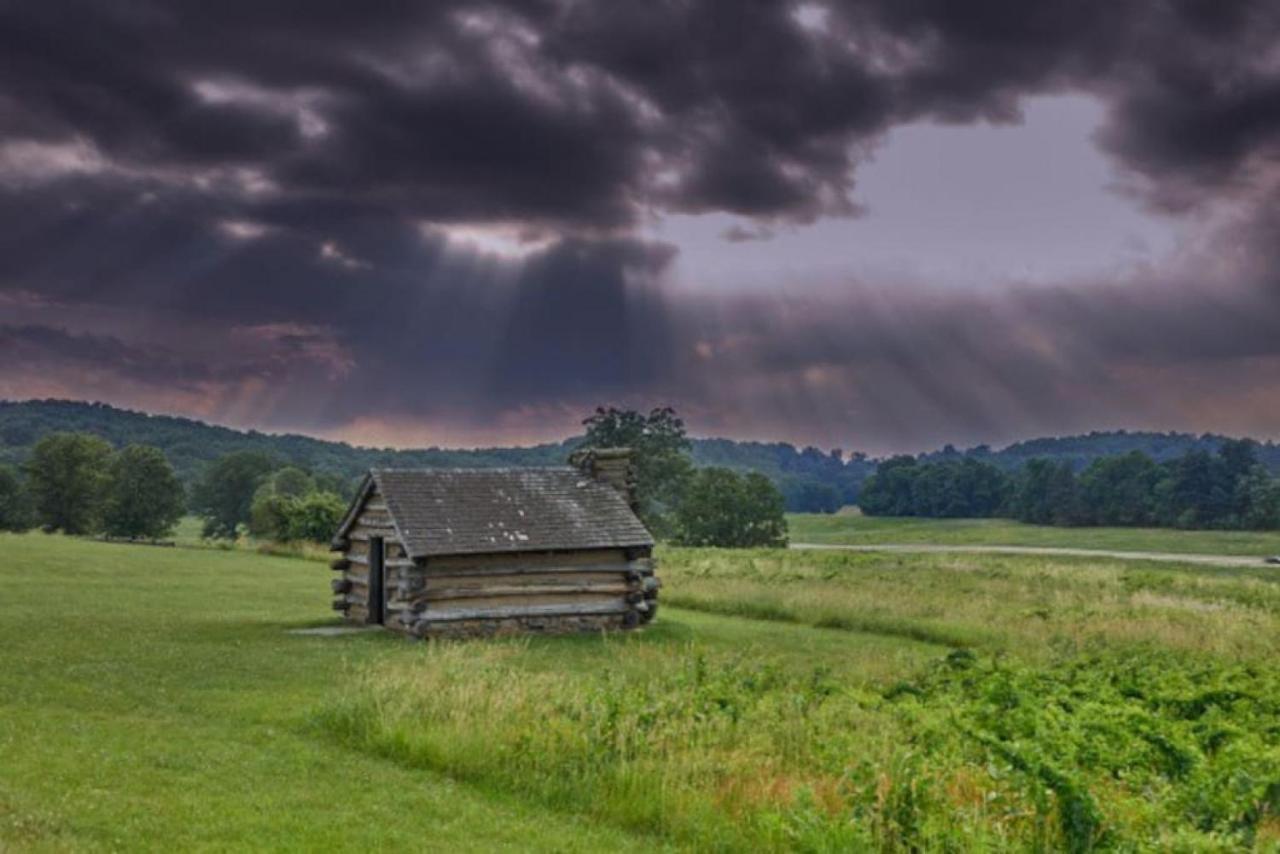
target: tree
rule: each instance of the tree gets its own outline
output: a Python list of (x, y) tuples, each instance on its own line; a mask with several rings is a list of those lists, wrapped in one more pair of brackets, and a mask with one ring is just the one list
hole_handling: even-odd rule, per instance
[(1216, 483), (1214, 460), (1206, 450), (1193, 450), (1166, 464), (1164, 476), (1156, 489), (1156, 516), (1162, 525), (1184, 528), (1207, 527), (1214, 518), (1215, 488), (1221, 489), (1221, 485)]
[(103, 515), (104, 530), (107, 534), (120, 537), (157, 539), (169, 533), (185, 511), (185, 495), (181, 484), (163, 452), (157, 448), (141, 445), (131, 445), (119, 452), (111, 461), (108, 484), (106, 488)]
[(22, 532), (32, 527), (34, 523), (33, 513), (29, 495), (17, 471), (12, 466), (0, 465), (0, 531)]
[(248, 526), (249, 532), (255, 537), (263, 539), (286, 540), (289, 524), (290, 502), (295, 500), (288, 496), (277, 494), (265, 485), (257, 490), (251, 505)]
[(310, 474), (294, 466), (285, 466), (271, 475), (270, 480), (272, 491), (276, 494), (285, 496), (300, 497), (307, 495), (316, 490), (316, 483)]
[(1037, 524), (1051, 524), (1053, 520), (1053, 508), (1051, 502), (1051, 484), (1057, 467), (1050, 459), (1036, 458), (1027, 462), (1018, 474), (1011, 501), (1012, 516), (1020, 521)]
[(285, 538), (291, 541), (328, 542), (334, 534), (346, 510), (346, 503), (335, 493), (317, 491), (302, 497), (286, 497), (287, 505), (286, 515), (287, 521)]
[(194, 490), (194, 510), (205, 519), (204, 537), (236, 538), (239, 525), (249, 522), (254, 494), (275, 467), (271, 458), (256, 452), (242, 451), (229, 454), (212, 463)]
[(284, 540), (290, 539), (288, 531), (292, 499), (301, 498), (317, 490), (316, 481), (307, 472), (295, 467), (287, 466), (275, 472), (263, 481), (254, 494), (247, 523), (249, 530), (254, 536), (267, 539)]
[(113, 450), (107, 442), (91, 434), (73, 433), (55, 433), (46, 436), (35, 445), (25, 467), (30, 492), (39, 524), (47, 531), (61, 530), (68, 534), (83, 534), (98, 530), (101, 520), (103, 494), (108, 479), (108, 462)]
[(888, 459), (878, 467), (875, 474), (866, 480), (859, 495), (859, 506), (866, 514), (876, 516), (891, 516), (914, 515), (913, 491), (917, 462), (913, 456), (899, 455)]
[(833, 513), (840, 509), (842, 501), (839, 493), (834, 486), (809, 478), (788, 476), (782, 478), (778, 485), (783, 495), (786, 509), (792, 512), (805, 513)]
[(657, 535), (666, 535), (670, 529), (669, 514), (679, 503), (692, 469), (688, 454), (691, 444), (688, 440), (683, 422), (670, 407), (654, 408), (646, 416), (636, 411), (607, 407), (598, 407), (593, 415), (583, 420), (586, 432), (582, 448), (630, 448), (633, 454), (632, 461), (636, 484), (636, 499), (641, 519)]
[(1160, 469), (1150, 457), (1136, 450), (1123, 455), (1097, 458), (1082, 473), (1079, 480), (1080, 492), (1088, 522), (1101, 525), (1126, 526), (1150, 525), (1155, 521), (1155, 491), (1160, 478)]
[(1077, 482), (1072, 465), (1069, 461), (1062, 461), (1053, 467), (1049, 481), (1046, 498), (1050, 513), (1051, 524), (1062, 526), (1070, 526), (1082, 524), (1085, 519)]
[(680, 544), (694, 546), (745, 547), (783, 547), (788, 542), (783, 497), (768, 479), (757, 473), (740, 476), (729, 469), (709, 467), (696, 471), (691, 478), (677, 511), (675, 520), (676, 540)]
[(1280, 482), (1270, 476), (1263, 466), (1257, 465), (1237, 481), (1236, 503), (1243, 508), (1241, 526), (1248, 529), (1259, 530), (1280, 528)]

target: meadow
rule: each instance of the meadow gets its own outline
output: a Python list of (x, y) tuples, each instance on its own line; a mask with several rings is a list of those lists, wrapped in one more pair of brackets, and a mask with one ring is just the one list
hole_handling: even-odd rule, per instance
[(34, 534), (0, 536), (0, 649), (0, 850), (437, 848), (451, 850), (1279, 850), (1280, 839), (1280, 574), (1272, 570), (1045, 557), (664, 549), (664, 605), (652, 627), (625, 635), (417, 644), (379, 633), (326, 637), (292, 635), (288, 630), (332, 623), (324, 564), (248, 551), (130, 546)]
[(946, 519), (911, 517), (876, 517), (843, 511), (836, 514), (788, 514), (791, 542), (800, 543), (861, 545), (912, 544), (982, 546), (989, 545), (1080, 548), (1106, 550), (1143, 551), (1248, 556), (1280, 555), (1280, 531), (1182, 530), (1163, 528), (1091, 527), (1061, 527), (1034, 525), (1006, 519)]

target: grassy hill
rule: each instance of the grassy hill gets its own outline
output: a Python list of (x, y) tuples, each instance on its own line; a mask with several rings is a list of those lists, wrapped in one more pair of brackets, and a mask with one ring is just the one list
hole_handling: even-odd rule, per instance
[(11, 665), (0, 673), (0, 850), (208, 849), (542, 851), (651, 850), (1274, 850), (1280, 843), (1280, 703), (1280, 579), (1270, 571), (1048, 558), (663, 549), (664, 604), (655, 623), (640, 633), (414, 645), (383, 633), (321, 638), (289, 631), (332, 623), (325, 565), (240, 552), (118, 545), (33, 534), (0, 536), (0, 643)]

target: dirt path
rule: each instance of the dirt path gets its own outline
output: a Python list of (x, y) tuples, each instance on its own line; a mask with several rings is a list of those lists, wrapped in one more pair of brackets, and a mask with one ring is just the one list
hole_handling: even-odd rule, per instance
[[(902, 544), (882, 544), (860, 545), (790, 543), (790, 549), (838, 550), (876, 552), (937, 553), (981, 553), (1099, 557), (1132, 560), (1145, 560), (1201, 564), (1219, 566), (1241, 566), (1256, 567), (1266, 565), (1263, 558), (1256, 556), (1224, 555), (1139, 551), (1106, 550), (1064, 547), (1051, 547), (976, 545)], [(1276, 571), (1280, 575), (1280, 565)]]

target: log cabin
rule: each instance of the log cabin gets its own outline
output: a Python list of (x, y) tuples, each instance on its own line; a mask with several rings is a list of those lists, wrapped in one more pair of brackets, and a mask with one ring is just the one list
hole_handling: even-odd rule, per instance
[(332, 562), (334, 607), (350, 623), (376, 624), (417, 637), (494, 635), (527, 632), (557, 633), (636, 628), (655, 617), (659, 583), (654, 573), (653, 538), (636, 514), (629, 450), (592, 449), (575, 452), (567, 466), (531, 468), (440, 469), (374, 469), (368, 473), (332, 540), (331, 549), (342, 554)]

